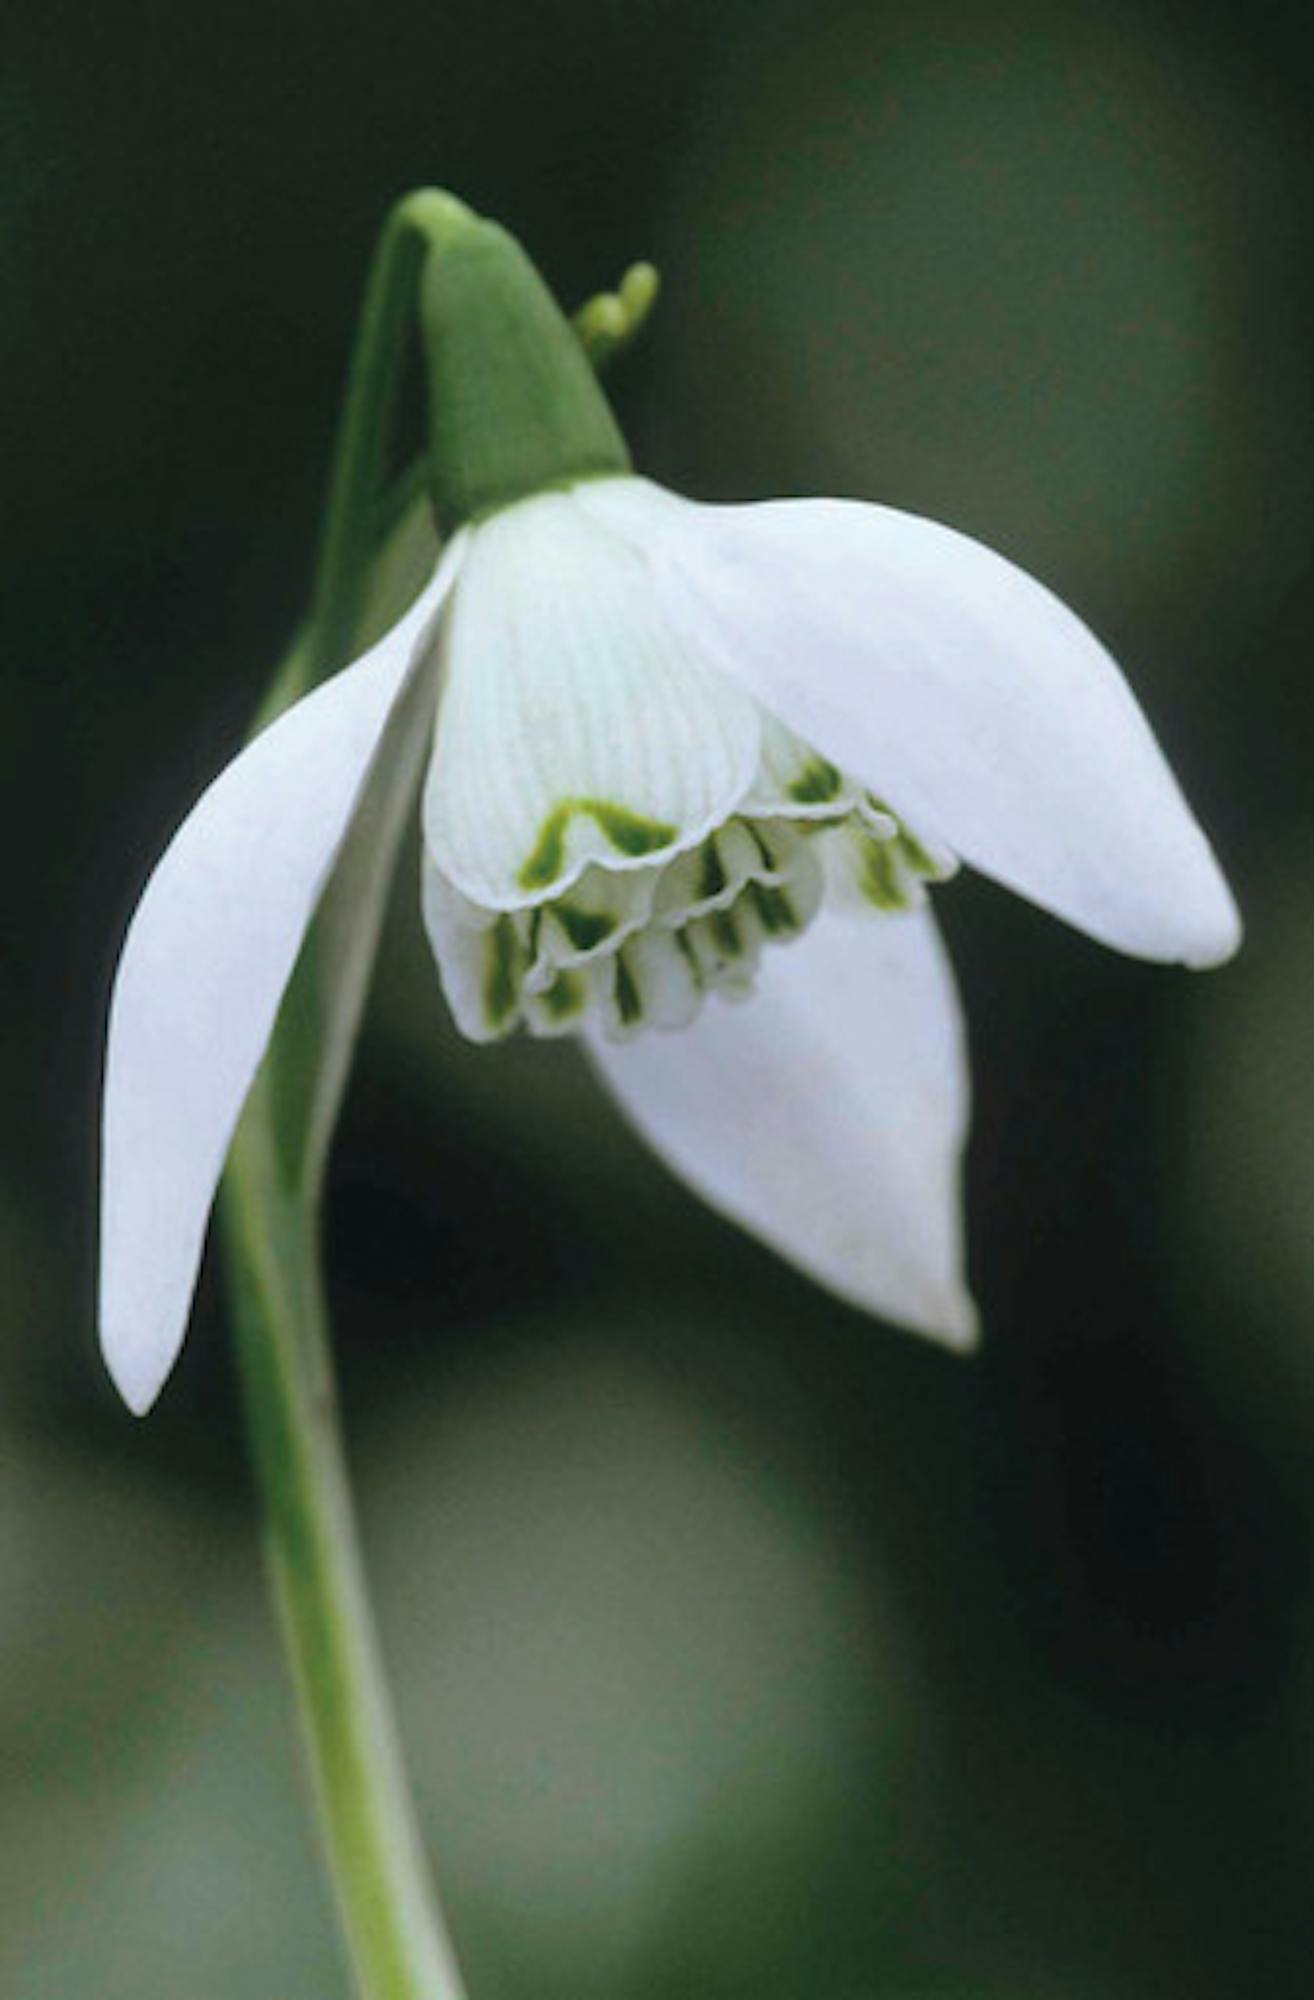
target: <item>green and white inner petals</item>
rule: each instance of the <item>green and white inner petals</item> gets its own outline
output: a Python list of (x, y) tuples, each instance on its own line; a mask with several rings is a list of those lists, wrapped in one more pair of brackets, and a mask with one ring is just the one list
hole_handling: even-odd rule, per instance
[(618, 872), (647, 868), (701, 841), (728, 817), (748, 789), (759, 763), (761, 727), (757, 702), (673, 635), (659, 608), (648, 568), (637, 551), (590, 519), (572, 492), (543, 494), (479, 524), (443, 632), (443, 688), (423, 811), (427, 855), (450, 884), (483, 910), (518, 911), (561, 898), (593, 864)]
[(472, 903), (426, 860), (423, 887), (425, 920), (449, 1004), (460, 1029), (473, 1040), (492, 1041), (523, 1025), (538, 1037), (567, 1034), (594, 1018), (612, 1039), (625, 1039), (645, 1028), (674, 1030), (690, 1025), (707, 993), (747, 998), (763, 945), (799, 936), (820, 908), (825, 886), (821, 860), (803, 833), (783, 818), (732, 819), (667, 864), (620, 873), (592, 865), (561, 897), (516, 911), (495, 911)]
[(915, 908), (923, 899), (923, 883), (948, 869), (872, 801), (864, 799), (825, 818), (744, 811), (669, 862), (621, 873), (592, 864), (561, 897), (514, 911), (490, 910), (467, 899), (426, 857), (423, 876), (424, 918), (452, 1014), (463, 1033), (477, 1041), (494, 1041), (522, 1026), (539, 1038), (568, 1034), (591, 1019), (610, 1040), (625, 1040), (644, 1029), (673, 1030), (688, 1027), (708, 994), (743, 1000), (752, 994), (762, 949), (800, 938), (827, 898), (846, 908), (885, 912)]
[(424, 807), (423, 912), (453, 1017), (467, 1037), (493, 1041), (522, 1026), (538, 1037), (568, 1034), (593, 1019), (611, 1039), (689, 1026), (708, 994), (747, 998), (764, 946), (796, 939), (814, 918), (831, 883), (884, 910), (912, 905), (923, 876), (944, 872), (882, 805), (738, 689), (661, 616), (640, 554), (590, 520), (571, 494), (547, 494), (479, 527), (444, 629), (444, 686)]

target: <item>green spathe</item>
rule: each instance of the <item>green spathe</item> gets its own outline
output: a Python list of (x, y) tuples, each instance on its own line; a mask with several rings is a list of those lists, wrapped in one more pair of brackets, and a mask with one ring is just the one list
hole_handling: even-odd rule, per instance
[(525, 497), (582, 478), (627, 472), (629, 453), (579, 338), (518, 243), (500, 226), (484, 220), (450, 197), (438, 197), (444, 206), (420, 280), (420, 315), (430, 407), (428, 465), (430, 492), (438, 525), (444, 533)]

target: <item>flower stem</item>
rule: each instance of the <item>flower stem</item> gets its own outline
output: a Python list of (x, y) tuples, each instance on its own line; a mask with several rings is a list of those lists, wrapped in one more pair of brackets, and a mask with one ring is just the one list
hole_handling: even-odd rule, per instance
[[(339, 1426), (319, 1251), (319, 1200), (327, 1150), (362, 1011), (406, 807), (419, 781), (415, 731), (402, 703), (376, 758), (365, 797), (311, 930), (229, 1155), (220, 1199), (243, 1401), (261, 1502), (267, 1557), (314, 1777), (323, 1842), (361, 2000), (465, 2000), (460, 1974), (428, 1877), (371, 1613)], [(424, 462), (387, 494), (388, 448), (405, 348), (426, 260), (471, 220), (461, 203), (437, 190), (419, 190), (398, 202), (388, 217), (371, 267), (338, 431), (309, 620), (276, 675), (255, 723), (258, 729), (350, 659), (366, 635), (386, 630), (410, 603), (437, 556), (433, 525), (421, 496)], [(579, 336), (595, 368), (629, 340), (653, 301), (656, 274), (636, 266), (615, 296), (592, 301), (580, 317)]]
[(279, 1170), (267, 1080), (262, 1077), (244, 1114), (223, 1188), (225, 1231), (244, 1403), (263, 1507), (266, 1551), (315, 1781), (321, 1829), (342, 1923), (363, 2000), (463, 2000), (463, 1984), (432, 1893), (401, 1758), (369, 1605), (338, 1423), (313, 1214), (287, 1187)]

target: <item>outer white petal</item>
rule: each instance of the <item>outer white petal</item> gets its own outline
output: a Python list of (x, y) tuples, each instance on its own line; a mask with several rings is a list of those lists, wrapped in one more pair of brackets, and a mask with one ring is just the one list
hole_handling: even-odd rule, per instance
[(594, 861), (616, 869), (639, 866), (693, 844), (728, 815), (753, 782), (762, 734), (758, 707), (737, 684), (713, 668), (666, 621), (644, 555), (596, 521), (572, 492), (539, 495), (478, 524), (444, 635), (444, 686), (424, 807), (425, 843), (437, 867), (469, 900), (486, 908), (514, 909), (555, 897)]
[(146, 886), (125, 940), (111, 1002), (104, 1088), (100, 1260), (100, 1339), (109, 1370), (129, 1406), (141, 1414), (156, 1397), (182, 1343), (213, 1197), (237, 1119), (268, 1039), (304, 934), (351, 822), (384, 728), (415, 663), (426, 657), (433, 621), (460, 559), (459, 540), (413, 607), (374, 649), (283, 714), (219, 774), (179, 829)]
[(963, 1028), (951, 970), (929, 910), (893, 915), (823, 912), (802, 940), (763, 957), (754, 998), (736, 1007), (715, 1001), (681, 1034), (648, 1034), (618, 1047), (595, 1036), (589, 1045), (594, 1062), (625, 1112), (667, 1165), (709, 1203), (851, 1303), (963, 1349), (975, 1343), (976, 1315), (963, 1283), (959, 1172), (967, 1121), (969, 1086)]
[(590, 489), (589, 504), (652, 552), (671, 619), (793, 729), (888, 800), (921, 837), (941, 840), (983, 871), (1108, 944), (1138, 956), (1207, 966), (1231, 955), (1241, 935), (1236, 909), (1216, 862), (1116, 664), (1084, 625), (1049, 591), (1008, 561), (951, 529), (885, 507), (835, 500), (790, 501), (740, 507), (710, 507), (684, 502), (640, 482), (614, 481)]

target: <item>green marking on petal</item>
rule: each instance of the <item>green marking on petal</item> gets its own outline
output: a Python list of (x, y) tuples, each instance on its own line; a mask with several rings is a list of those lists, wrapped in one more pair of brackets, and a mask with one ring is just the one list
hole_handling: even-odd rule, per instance
[[(894, 813), (885, 801), (869, 790), (866, 795), (867, 802), (872, 811), (891, 821), (898, 830), (893, 837), (893, 844), (903, 864), (916, 875), (934, 880), (943, 880), (953, 869), (930, 852)], [(900, 907), (906, 906), (907, 899), (905, 895)]]
[(907, 909), (909, 900), (900, 876), (897, 859), (888, 843), (866, 842), (863, 858), (861, 885), (863, 893), (876, 908), (887, 911)]
[(705, 983), (703, 970), (698, 959), (696, 951), (686, 928), (682, 927), (673, 933), (677, 945), (693, 974), (696, 984), (701, 991)]
[(609, 802), (582, 798), (562, 800), (546, 817), (532, 853), (518, 874), (521, 886), (529, 890), (548, 887), (565, 869), (565, 841), (571, 820), (577, 815), (589, 816), (616, 851), (630, 858), (641, 857), (671, 845), (677, 837), (676, 827), (649, 819)]
[(585, 910), (573, 906), (566, 900), (554, 907), (554, 915), (575, 950), (582, 952), (593, 951), (613, 934), (618, 925), (616, 920), (610, 913)]
[(728, 958), (739, 957), (743, 950), (743, 942), (731, 911), (723, 909), (712, 914), (710, 921), (712, 935), (717, 946)]
[(483, 992), (484, 1010), (490, 1026), (497, 1028), (505, 1026), (515, 1013), (519, 997), (517, 973), (518, 947), (512, 920), (504, 914), (487, 934), (485, 978)]
[(750, 819), (746, 819), (741, 822), (755, 845), (763, 866), (768, 870), (775, 871), (778, 865), (777, 860), (761, 828)]
[(541, 995), (539, 1004), (554, 1021), (560, 1022), (584, 1011), (588, 1001), (588, 985), (584, 978), (575, 973), (564, 972), (559, 974), (551, 986)]
[(615, 996), (620, 1022), (626, 1026), (632, 1026), (642, 1019), (644, 1009), (641, 995), (623, 955), (618, 955), (615, 970)]
[(900, 830), (896, 841), (903, 859), (912, 870), (919, 875), (934, 878), (941, 876), (944, 872), (942, 868), (915, 837), (900, 822)]
[(796, 803), (802, 805), (816, 805), (829, 803), (839, 795), (843, 782), (841, 772), (827, 760), (818, 755), (813, 755), (787, 787), (787, 794)]
[(801, 928), (798, 912), (784, 891), (757, 882), (749, 884), (748, 893), (767, 934), (775, 939), (794, 936)]
[(726, 887), (726, 877), (723, 863), (714, 839), (706, 842), (700, 853), (700, 865), (698, 901), (709, 901), (723, 893)]

